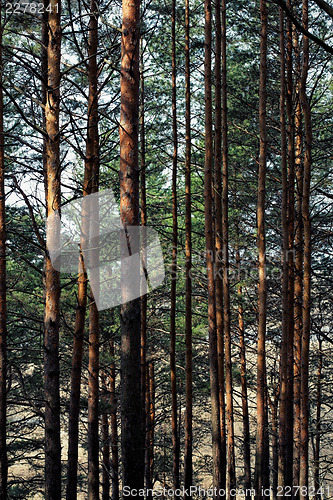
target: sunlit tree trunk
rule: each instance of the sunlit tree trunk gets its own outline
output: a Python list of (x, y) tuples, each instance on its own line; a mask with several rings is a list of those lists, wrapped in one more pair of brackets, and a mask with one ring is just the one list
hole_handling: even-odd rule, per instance
[(172, 42), (172, 109), (173, 131), (173, 158), (172, 181), (172, 207), (173, 229), (172, 243), (173, 243), (172, 253), (171, 276), (171, 293), (170, 316), (170, 362), (171, 384), (172, 414), (172, 432), (173, 454), (173, 487), (176, 491), (179, 487), (179, 446), (177, 416), (177, 388), (176, 365), (176, 304), (177, 282), (177, 267), (178, 233), (177, 200), (177, 173), (178, 151), (177, 108), (176, 53), (176, 0), (172, 0), (172, 24), (171, 28)]
[(5, 190), (4, 183), (5, 169), (4, 146), (4, 128), (2, 79), (3, 74), (2, 45), (2, 3), (0, 0), (0, 498), (7, 499), (7, 470), (8, 466), (7, 459), (6, 430), (6, 385), (7, 363), (7, 333), (6, 326), (7, 322), (6, 303), (6, 232), (5, 209)]
[(186, 384), (185, 390), (186, 396), (185, 429), (184, 471), (184, 486), (186, 491), (193, 484), (192, 477), (193, 473), (192, 456), (193, 441), (192, 430), (192, 285), (191, 278), (192, 256), (191, 217), (191, 106), (190, 83), (190, 53), (189, 0), (185, 0), (185, 102), (186, 109), (185, 112), (185, 152), (185, 260), (186, 283), (185, 314), (185, 346), (186, 352), (185, 356)]
[(209, 347), (210, 380), (211, 390), (211, 409), (213, 460), (213, 487), (220, 488), (221, 482), (221, 446), (220, 423), (219, 394), (218, 371), (217, 343), (215, 313), (214, 257), (213, 225), (212, 210), (212, 186), (213, 152), (212, 115), (211, 68), (212, 34), (211, 5), (211, 0), (205, 0), (205, 182), (204, 189), (205, 211), (205, 229), (208, 291), (208, 313)]
[(267, 78), (267, 11), (266, 0), (260, 0), (261, 31), (260, 36), (260, 71), (259, 94), (259, 124), (260, 142), (259, 165), (258, 190), (257, 230), (259, 261), (259, 296), (258, 311), (259, 315), (258, 330), (257, 378), (257, 432), (256, 455), (256, 497), (261, 498), (266, 497), (262, 493), (262, 488), (264, 488), (269, 480), (268, 458), (266, 455), (266, 441), (268, 437), (266, 426), (265, 392), (266, 388), (266, 370), (265, 347), (267, 304), (266, 261), (265, 208), (266, 182), (267, 146), (266, 119), (266, 106), (267, 92), (266, 88)]
[(142, 425), (141, 367), (141, 321), (140, 298), (128, 301), (133, 277), (129, 272), (125, 258), (130, 247), (131, 256), (140, 251), (139, 242), (126, 230), (130, 226), (139, 226), (139, 171), (138, 150), (139, 104), (140, 84), (139, 80), (140, 0), (123, 0), (123, 10), (121, 52), (121, 99), (120, 136), (120, 207), (121, 221), (125, 230), (122, 240), (122, 297), (123, 303), (121, 307), (121, 416), (122, 430), (121, 434), (123, 475), (123, 484), (136, 489), (144, 488), (144, 437)]
[[(60, 433), (60, 405), (59, 382), (59, 321), (60, 281), (59, 272), (53, 269), (48, 253), (45, 259), (45, 311), (44, 322), (45, 326), (44, 347), (45, 406), (45, 499), (50, 500), (61, 500), (61, 456)], [(57, 0), (51, 0), (48, 23), (49, 31), (47, 55), (48, 61), (48, 78), (47, 95), (45, 111), (45, 121), (47, 137), (46, 142), (46, 169), (47, 173), (46, 204), (48, 218), (47, 246), (51, 247), (51, 241), (59, 241), (59, 228), (55, 223), (54, 212), (60, 209), (60, 143), (59, 126), (61, 37), (60, 16), (61, 2)]]

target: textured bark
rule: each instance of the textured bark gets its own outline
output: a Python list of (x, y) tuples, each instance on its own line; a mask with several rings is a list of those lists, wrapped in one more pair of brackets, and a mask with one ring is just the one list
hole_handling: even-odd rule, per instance
[[(240, 370), (241, 380), (242, 402), (243, 432), (243, 442), (244, 464), (244, 487), (245, 491), (251, 489), (251, 465), (250, 442), (249, 419), (247, 383), (246, 353), (245, 344), (244, 314), (242, 300), (242, 286), (238, 285), (237, 293), (238, 295), (238, 325), (240, 349)], [(241, 262), (239, 250), (237, 248), (236, 253), (236, 261), (238, 273), (238, 281), (241, 282)], [(251, 497), (247, 493), (246, 498)]]
[(267, 93), (266, 89), (267, 73), (267, 11), (266, 0), (260, 0), (261, 31), (260, 52), (260, 71), (259, 94), (259, 125), (260, 141), (259, 164), (258, 191), (257, 227), (258, 237), (259, 269), (259, 288), (258, 293), (259, 297), (258, 310), (259, 315), (258, 330), (257, 378), (257, 432), (256, 455), (256, 498), (263, 498), (262, 490), (266, 485), (269, 480), (268, 458), (266, 455), (266, 449), (265, 445), (268, 438), (268, 433), (266, 427), (265, 389), (266, 369), (265, 351), (267, 286), (266, 279), (266, 258), (265, 251), (266, 247), (265, 224), (265, 207), (267, 148), (266, 117), (266, 97)]
[(185, 260), (186, 286), (185, 311), (185, 346), (186, 352), (185, 356), (186, 384), (185, 390), (186, 396), (185, 431), (184, 470), (184, 486), (186, 491), (193, 484), (192, 477), (193, 473), (192, 456), (193, 441), (192, 430), (192, 284), (191, 279), (192, 257), (191, 216), (191, 106), (190, 83), (190, 51), (189, 0), (185, 0), (185, 98), (186, 102), (185, 119), (186, 122), (185, 127), (185, 186)]
[[(219, 394), (218, 367), (217, 344), (215, 312), (214, 257), (213, 223), (212, 214), (212, 185), (213, 151), (212, 116), (211, 65), (212, 37), (211, 0), (205, 0), (205, 182), (204, 186), (205, 218), (206, 257), (207, 267), (208, 297), (208, 318), (209, 340), (209, 354), (211, 397), (212, 446), (213, 470), (213, 487), (220, 489), (221, 485), (221, 446), (220, 423)], [(214, 498), (220, 498), (218, 493)]]
[[(44, 342), (45, 409), (45, 499), (50, 500), (61, 500), (61, 456), (60, 433), (60, 406), (59, 383), (59, 316), (60, 282), (59, 273), (53, 269), (48, 253), (45, 259), (45, 308), (44, 323), (45, 327)], [(53, 223), (53, 212), (60, 209), (60, 154), (59, 147), (60, 143), (59, 128), (60, 80), (61, 31), (60, 22), (60, 12), (61, 4), (59, 0), (50, 0), (51, 11), (49, 15), (49, 34), (47, 54), (48, 58), (48, 82), (45, 112), (45, 122), (47, 135), (46, 144), (46, 161), (47, 177), (46, 200), (47, 213), (49, 220), (47, 235), (47, 245), (49, 248), (51, 241), (59, 238), (58, 229)]]
[[(96, 306), (95, 297), (91, 296), (89, 307), (89, 357), (88, 370), (89, 374), (88, 389), (88, 500), (98, 500), (99, 496), (99, 411), (98, 407), (99, 395), (99, 313)], [(99, 180), (99, 144), (98, 121), (98, 72), (97, 61), (98, 39), (98, 0), (91, 0), (90, 7), (89, 40), (88, 44), (89, 62), (89, 89), (88, 122), (86, 153), (86, 161), (92, 165), (87, 169), (91, 171), (92, 186), (91, 191), (93, 193), (98, 192)], [(91, 271), (90, 280), (94, 280), (97, 285), (99, 280), (98, 270)], [(98, 262), (99, 258), (99, 251), (98, 247), (91, 253), (94, 262)], [(98, 240), (98, 219), (93, 226), (95, 233), (90, 236)]]
[[(310, 183), (312, 160), (312, 130), (310, 106), (306, 94), (306, 85), (309, 62), (309, 41), (307, 37), (303, 35), (303, 61), (301, 79), (301, 100), (304, 118), (305, 133), (304, 156), (303, 192), (302, 205), (302, 213), (304, 232), (304, 249), (303, 296), (303, 312), (302, 319), (303, 323), (301, 355), (301, 413), (300, 417), (301, 421), (300, 456), (300, 486), (308, 488), (308, 452), (309, 430), (309, 389), (308, 385), (309, 369), (309, 353), (310, 331), (311, 326), (310, 319), (311, 298), (310, 294), (311, 290), (311, 231), (310, 208)], [(307, 0), (303, 0), (303, 26), (306, 30), (308, 26), (308, 4)], [(306, 495), (302, 498), (307, 499), (309, 495)]]
[(234, 435), (233, 385), (232, 378), (231, 336), (230, 311), (229, 272), (229, 258), (228, 243), (229, 239), (228, 235), (229, 229), (228, 224), (228, 154), (227, 87), (227, 71), (226, 48), (226, 0), (222, 0), (222, 101), (222, 161), (223, 165), (222, 184), (222, 241), (223, 275), (223, 316), (225, 347), (225, 379), (226, 401), (227, 437), (227, 471), (229, 490), (235, 488), (236, 484), (235, 452)]
[(110, 353), (111, 357), (110, 372), (110, 396), (111, 430), (111, 445), (112, 457), (111, 470), (112, 492), (112, 500), (119, 500), (119, 469), (118, 446), (117, 410), (116, 383), (115, 360), (115, 356), (114, 339), (112, 338), (110, 342)]
[(122, 244), (122, 296), (123, 304), (121, 308), (121, 404), (123, 484), (132, 488), (141, 489), (144, 484), (144, 436), (142, 426), (141, 371), (141, 323), (140, 298), (128, 302), (128, 294), (131, 288), (131, 278), (124, 258), (128, 253), (128, 247), (132, 255), (140, 251), (139, 244), (126, 230), (127, 226), (139, 226), (139, 172), (138, 149), (139, 109), (139, 80), (140, 0), (123, 0), (123, 10), (121, 52), (121, 106), (120, 129), (120, 207), (121, 221), (125, 229), (125, 233)]
[[(225, 397), (224, 355), (223, 305), (223, 275), (222, 264), (223, 260), (222, 255), (222, 92), (221, 72), (222, 44), (221, 2), (218, 0), (215, 3), (215, 35), (216, 39), (215, 58), (215, 149), (215, 167), (214, 190), (215, 216), (215, 268), (216, 272), (215, 285), (215, 305), (218, 359), (219, 404), (220, 408), (221, 453), (221, 489), (226, 490), (226, 464), (227, 460), (226, 447)], [(224, 36), (225, 34), (225, 25), (224, 27)]]
[(295, 486), (299, 485), (300, 461), (300, 400), (301, 378), (301, 349), (302, 327), (302, 295), (303, 291), (302, 287), (303, 265), (303, 231), (302, 208), (303, 178), (302, 145), (302, 115), (300, 97), (300, 55), (298, 37), (296, 30), (294, 28), (294, 48), (296, 64), (296, 76), (297, 80), (296, 87), (295, 133), (295, 159), (296, 181), (296, 222), (295, 245), (295, 257), (294, 318), (294, 441), (293, 464), (293, 483)]
[(108, 414), (106, 409), (107, 401), (106, 397), (107, 393), (106, 377), (105, 373), (102, 373), (101, 378), (103, 397), (105, 408), (103, 411), (101, 419), (102, 435), (102, 500), (110, 500), (110, 444), (109, 427)]
[[(0, 16), (0, 111), (0, 498), (7, 499), (7, 472), (8, 468), (7, 457), (6, 432), (6, 385), (7, 363), (7, 333), (6, 326), (7, 322), (6, 301), (6, 232), (5, 209), (5, 190), (4, 183), (5, 169), (4, 146), (4, 127), (2, 79), (2, 16)], [(2, 5), (0, 0), (0, 13)]]
[(176, 304), (177, 282), (177, 267), (178, 233), (177, 200), (177, 173), (178, 151), (177, 108), (176, 53), (176, 0), (172, 0), (172, 16), (171, 20), (172, 24), (171, 28), (172, 42), (172, 108), (173, 130), (173, 157), (172, 180), (172, 208), (173, 228), (172, 243), (173, 241), (171, 271), (171, 293), (170, 316), (170, 363), (171, 385), (172, 413), (171, 417), (173, 453), (173, 486), (174, 490), (178, 489), (180, 485), (179, 470), (179, 457), (180, 449), (178, 435), (177, 412), (177, 386), (176, 363)]

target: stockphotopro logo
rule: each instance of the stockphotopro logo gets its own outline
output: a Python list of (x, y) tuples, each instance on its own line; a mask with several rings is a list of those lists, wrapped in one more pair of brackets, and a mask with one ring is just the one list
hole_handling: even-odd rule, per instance
[[(53, 268), (58, 271), (74, 273), (86, 271), (90, 282), (91, 288), (98, 310), (105, 310), (137, 298), (155, 289), (163, 282), (165, 275), (163, 256), (158, 234), (155, 230), (149, 227), (131, 226), (124, 227), (121, 222), (120, 215), (112, 190), (104, 190), (67, 203), (61, 210), (61, 219), (58, 211), (53, 212), (47, 219), (47, 246)], [(83, 261), (79, 264), (80, 249), (82, 253)]]

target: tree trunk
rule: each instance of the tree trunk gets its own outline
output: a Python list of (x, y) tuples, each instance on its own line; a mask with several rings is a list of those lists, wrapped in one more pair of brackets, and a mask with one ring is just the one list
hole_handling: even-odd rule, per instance
[(229, 253), (228, 249), (229, 239), (228, 234), (229, 230), (228, 223), (228, 154), (227, 89), (227, 71), (226, 48), (226, 0), (222, 0), (222, 151), (223, 173), (222, 206), (223, 210), (222, 219), (222, 234), (223, 280), (223, 315), (225, 346), (225, 364), (226, 404), (227, 430), (227, 462), (229, 491), (236, 487), (235, 451), (234, 436), (233, 386), (232, 374), (230, 311), (229, 272)]
[[(6, 385), (7, 363), (7, 333), (6, 326), (7, 322), (6, 303), (6, 232), (5, 209), (5, 190), (4, 183), (5, 169), (4, 146), (4, 128), (2, 78), (2, 70), (3, 66), (2, 55), (2, 15), (1, 13), (0, 26), (0, 498), (7, 499), (7, 472), (8, 468), (7, 457), (6, 432)], [(0, 0), (0, 12), (2, 12), (2, 4)]]
[(278, 477), (278, 483), (280, 487), (284, 488), (285, 484), (286, 470), (286, 451), (288, 419), (287, 406), (288, 391), (287, 387), (288, 383), (288, 340), (289, 294), (288, 285), (289, 281), (288, 264), (288, 246), (289, 242), (288, 237), (288, 184), (287, 161), (287, 142), (286, 119), (286, 80), (285, 49), (285, 40), (284, 31), (285, 27), (283, 10), (279, 8), (280, 20), (280, 116), (281, 138), (281, 167), (282, 189), (282, 209), (281, 213), (283, 242), (282, 247), (282, 261), (283, 265), (282, 284), (282, 329), (280, 359), (280, 391), (281, 397), (279, 419), (279, 454)]
[[(302, 213), (304, 232), (304, 262), (303, 285), (303, 314), (302, 319), (303, 323), (301, 357), (301, 427), (300, 450), (300, 487), (305, 487), (308, 491), (308, 454), (309, 428), (309, 390), (308, 386), (309, 366), (310, 319), (310, 314), (311, 300), (310, 296), (311, 286), (311, 241), (310, 198), (310, 181), (312, 161), (312, 131), (310, 106), (306, 94), (306, 85), (309, 61), (309, 39), (304, 35), (303, 38), (303, 62), (301, 78), (301, 99), (304, 117), (305, 133), (304, 160), (303, 190), (302, 207)], [(307, 0), (303, 0), (303, 26), (306, 30), (308, 26), (308, 4)], [(307, 500), (308, 494), (302, 497)]]
[[(302, 296), (303, 290), (302, 286), (303, 266), (303, 231), (302, 208), (303, 178), (302, 145), (302, 115), (300, 97), (300, 55), (298, 39), (298, 34), (294, 28), (294, 44), (296, 64), (296, 76), (297, 80), (296, 87), (295, 136), (295, 159), (296, 181), (296, 223), (295, 246), (295, 272), (294, 303), (294, 441), (293, 464), (293, 482), (294, 486), (299, 486), (300, 462), (300, 401), (301, 379), (301, 349), (302, 327)], [(300, 497), (298, 494), (296, 500)]]
[(105, 407), (103, 411), (101, 420), (102, 434), (102, 464), (103, 468), (102, 473), (102, 500), (110, 500), (110, 446), (109, 425), (107, 407), (107, 397), (106, 399), (107, 391), (106, 378), (105, 373), (102, 373), (101, 377), (103, 396)]
[(260, 53), (259, 109), (259, 121), (260, 143), (258, 191), (258, 199), (257, 220), (259, 264), (259, 297), (258, 310), (259, 314), (258, 331), (257, 379), (257, 433), (256, 456), (256, 497), (259, 498), (267, 497), (261, 492), (269, 480), (268, 458), (265, 452), (265, 445), (268, 434), (266, 427), (266, 410), (265, 406), (266, 368), (265, 352), (267, 287), (266, 278), (266, 258), (265, 251), (266, 247), (265, 226), (265, 205), (266, 183), (267, 144), (266, 123), (266, 97), (267, 93), (266, 89), (267, 73), (267, 11), (266, 0), (260, 0), (261, 30)]
[[(144, 76), (143, 53), (143, 40), (141, 37), (140, 44), (141, 49), (140, 58), (140, 80), (141, 84), (140, 115), (140, 177), (141, 211), (141, 225), (142, 229), (141, 234), (141, 259), (143, 268), (146, 268), (147, 257), (146, 246), (146, 237), (145, 228), (147, 224), (146, 189), (146, 170), (145, 147), (145, 138), (144, 93)], [(141, 296), (141, 376), (142, 420), (142, 431), (145, 436), (145, 441), (147, 444), (148, 434), (148, 420), (146, 409), (146, 405), (149, 389), (149, 381), (146, 376), (147, 368), (147, 364), (146, 360), (147, 354), (147, 295), (146, 293)], [(149, 470), (146, 465), (148, 460), (148, 449), (145, 445), (145, 474), (146, 488), (149, 481)]]
[[(139, 175), (138, 152), (139, 102), (140, 84), (139, 80), (140, 0), (123, 0), (122, 42), (121, 69), (121, 107), (120, 130), (120, 207), (121, 221), (125, 230), (122, 242), (122, 299), (123, 303), (121, 307), (121, 399), (122, 431), (121, 435), (122, 447), (123, 484), (131, 488), (141, 489), (144, 485), (144, 436), (142, 430), (141, 367), (141, 323), (140, 298), (128, 301), (133, 277), (126, 263), (125, 258), (128, 254), (128, 248), (132, 256), (140, 251), (139, 242), (126, 230), (130, 226), (139, 226)], [(138, 276), (140, 269), (134, 269)]]
[[(99, 313), (96, 304), (97, 297), (92, 296), (89, 306), (89, 363), (88, 367), (89, 375), (88, 400), (88, 500), (98, 500), (99, 496), (99, 411), (98, 407), (99, 395)], [(99, 181), (99, 144), (98, 121), (98, 72), (97, 61), (98, 39), (98, 0), (91, 0), (90, 7), (89, 40), (89, 89), (88, 122), (86, 153), (86, 161), (92, 166), (87, 168), (91, 171), (92, 185), (91, 192), (94, 193), (98, 191)], [(96, 270), (91, 270), (90, 280), (94, 280), (97, 284), (99, 282), (98, 269)], [(99, 251), (98, 247), (91, 253), (94, 262), (98, 262), (99, 258)], [(96, 234), (89, 235), (97, 241), (99, 235), (97, 231), (98, 223), (93, 225)]]
[[(48, 253), (45, 259), (45, 311), (44, 322), (45, 326), (44, 347), (45, 404), (45, 500), (61, 500), (61, 456), (60, 433), (60, 406), (59, 383), (59, 317), (60, 283), (59, 273), (53, 269)], [(45, 120), (47, 136), (46, 145), (47, 179), (46, 200), (47, 214), (49, 218), (47, 236), (47, 247), (51, 246), (52, 241), (59, 241), (59, 229), (54, 222), (53, 212), (60, 209), (60, 150), (59, 122), (60, 88), (60, 69), (61, 37), (60, 16), (61, 2), (57, 0), (50, 1), (48, 51), (48, 82), (45, 112)]]
[[(80, 400), (84, 332), (87, 300), (87, 276), (84, 265), (82, 252), (86, 245), (86, 239), (82, 238), (78, 275), (78, 301), (75, 320), (73, 347), (69, 420), (68, 451), (67, 486), (66, 500), (77, 500), (77, 470)], [(98, 43), (97, 26), (98, 28), (97, 13), (90, 17), (89, 40), (89, 78), (88, 117), (86, 147), (86, 154), (83, 189), (83, 197), (98, 190), (98, 172), (99, 142), (98, 135), (97, 64), (96, 55)], [(89, 232), (89, 217), (84, 208), (81, 215), (81, 234), (86, 236)], [(90, 323), (96, 322), (94, 330), (98, 329), (98, 312), (94, 306), (90, 305), (91, 310)], [(95, 339), (89, 339), (89, 346), (92, 347), (91, 341), (94, 343), (94, 349), (98, 349), (98, 331), (97, 334), (97, 344)], [(91, 1), (91, 13), (96, 12), (97, 2)], [(98, 365), (90, 367), (97, 372), (93, 375), (97, 378), (97, 391), (98, 389)], [(98, 361), (93, 351), (89, 351), (95, 358), (95, 362)], [(92, 452), (96, 459), (96, 448)], [(94, 406), (98, 403), (95, 397)], [(95, 425), (95, 439), (96, 437), (96, 423)]]
[[(150, 361), (148, 367), (148, 376), (149, 384), (147, 385), (147, 389), (149, 393), (149, 405), (148, 440), (148, 457), (149, 479), (147, 488), (152, 489), (153, 487), (154, 461), (154, 440), (155, 418), (155, 384), (154, 365), (153, 361)], [(147, 498), (153, 498), (151, 491)]]
[(193, 475), (192, 456), (193, 439), (192, 432), (192, 283), (191, 279), (192, 257), (191, 216), (191, 106), (190, 83), (190, 55), (189, 0), (185, 0), (185, 98), (186, 102), (185, 119), (186, 122), (185, 127), (185, 194), (185, 260), (186, 285), (185, 324), (185, 341), (186, 351), (185, 358), (186, 380), (186, 386), (185, 390), (186, 396), (185, 433), (184, 468), (184, 486), (186, 491), (192, 484), (192, 473)]
[(319, 332), (318, 346), (318, 350), (319, 358), (318, 362), (317, 381), (316, 408), (316, 430), (315, 445), (314, 468), (314, 482), (315, 496), (316, 500), (321, 500), (322, 495), (318, 493), (320, 486), (320, 445), (321, 423), (321, 389), (322, 371), (323, 361), (322, 342), (321, 337)]
[[(205, 0), (205, 184), (204, 189), (205, 211), (205, 229), (208, 291), (208, 312), (209, 346), (210, 380), (211, 390), (211, 408), (213, 459), (213, 487), (220, 489), (221, 485), (221, 445), (220, 422), (219, 393), (218, 367), (217, 344), (215, 310), (214, 256), (213, 228), (212, 209), (212, 180), (213, 158), (212, 115), (211, 66), (212, 37), (211, 4), (211, 0)], [(218, 493), (214, 498), (220, 498)]]
[(172, 252), (171, 275), (171, 293), (170, 316), (170, 362), (171, 384), (172, 414), (172, 433), (173, 455), (173, 487), (175, 491), (180, 487), (179, 469), (179, 453), (180, 449), (178, 436), (177, 413), (177, 387), (176, 364), (176, 304), (177, 282), (177, 261), (178, 239), (177, 195), (177, 172), (178, 150), (177, 110), (177, 93), (176, 70), (176, 0), (172, 0), (172, 25), (171, 29), (172, 41), (172, 106), (173, 128), (173, 159), (172, 182), (172, 204), (173, 234), (172, 239), (173, 245)]
[[(246, 359), (245, 342), (244, 319), (244, 314), (242, 300), (242, 287), (239, 283), (237, 291), (238, 295), (238, 324), (240, 348), (240, 369), (241, 379), (242, 401), (243, 429), (243, 442), (244, 464), (244, 487), (245, 491), (251, 489), (251, 465), (250, 442), (249, 419), (248, 403), (247, 384), (247, 376)], [(241, 263), (239, 251), (237, 247), (236, 254), (236, 261), (238, 273), (238, 281), (241, 282)], [(248, 493), (245, 498), (251, 498)]]
[(110, 366), (110, 385), (111, 429), (111, 442), (112, 460), (111, 469), (112, 491), (112, 500), (119, 500), (119, 470), (118, 461), (119, 463), (118, 454), (118, 439), (117, 416), (117, 408), (116, 385), (115, 358), (114, 338), (112, 338), (110, 342), (110, 353), (112, 360)]
[[(288, 260), (288, 308), (287, 312), (288, 318), (287, 357), (287, 388), (286, 407), (287, 421), (285, 430), (286, 434), (285, 463), (285, 485), (291, 487), (293, 484), (293, 387), (293, 361), (294, 325), (294, 219), (294, 212), (295, 208), (294, 195), (295, 171), (295, 143), (294, 134), (295, 130), (293, 106), (293, 61), (292, 38), (292, 23), (289, 18), (287, 21), (287, 94), (286, 105), (288, 120)], [(291, 10), (291, 0), (287, 0), (287, 5)]]
[(215, 59), (215, 166), (214, 191), (215, 213), (215, 270), (216, 274), (215, 283), (216, 330), (217, 334), (218, 366), (219, 395), (220, 417), (221, 445), (221, 489), (226, 490), (226, 464), (227, 460), (226, 445), (225, 399), (224, 353), (223, 307), (223, 291), (222, 264), (223, 260), (222, 255), (222, 154), (222, 101), (221, 92), (222, 88), (221, 81), (222, 37), (221, 12), (221, 1), (217, 0), (215, 4), (215, 34), (216, 38)]

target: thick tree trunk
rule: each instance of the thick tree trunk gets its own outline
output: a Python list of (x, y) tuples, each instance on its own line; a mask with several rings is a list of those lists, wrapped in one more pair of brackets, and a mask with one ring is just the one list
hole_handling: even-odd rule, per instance
[(171, 28), (172, 42), (172, 108), (173, 130), (173, 158), (172, 181), (172, 204), (173, 234), (172, 239), (173, 245), (172, 252), (171, 275), (171, 293), (170, 316), (170, 363), (171, 385), (172, 413), (172, 433), (173, 455), (173, 486), (174, 490), (178, 489), (180, 485), (179, 470), (179, 455), (180, 451), (178, 435), (177, 412), (177, 387), (176, 364), (176, 304), (177, 282), (177, 262), (178, 240), (177, 194), (177, 173), (178, 151), (177, 106), (176, 59), (176, 0), (172, 0), (172, 24)]
[(256, 498), (262, 498), (267, 496), (261, 493), (269, 480), (268, 458), (266, 455), (266, 441), (268, 437), (266, 426), (265, 392), (266, 388), (266, 365), (265, 354), (267, 286), (266, 281), (266, 264), (265, 207), (266, 181), (267, 145), (266, 122), (266, 97), (267, 93), (266, 89), (267, 73), (267, 11), (266, 0), (260, 0), (261, 30), (260, 53), (259, 113), (260, 150), (259, 159), (258, 198), (257, 220), (259, 264), (259, 297), (258, 310), (259, 314), (258, 331), (257, 378), (257, 433), (256, 456)]
[[(244, 315), (242, 300), (243, 295), (242, 292), (242, 286), (238, 285), (237, 293), (238, 295), (238, 325), (240, 349), (240, 370), (241, 380), (242, 402), (243, 430), (243, 443), (244, 465), (244, 487), (245, 491), (251, 489), (251, 465), (250, 442), (249, 419), (248, 401), (247, 380), (246, 355), (245, 344)], [(241, 260), (239, 251), (237, 247), (236, 254), (236, 260), (238, 275), (238, 281), (241, 282)], [(251, 497), (247, 493), (246, 498)]]
[(115, 360), (115, 356), (114, 339), (112, 338), (110, 342), (110, 353), (111, 357), (110, 372), (110, 396), (111, 430), (111, 445), (112, 457), (111, 470), (112, 492), (112, 500), (119, 500), (119, 470), (118, 447), (118, 438), (117, 415), (116, 381)]
[[(310, 107), (306, 93), (306, 85), (309, 62), (309, 41), (307, 37), (303, 35), (303, 62), (301, 78), (301, 100), (304, 117), (305, 133), (303, 186), (302, 213), (304, 232), (304, 262), (303, 285), (303, 314), (302, 319), (303, 323), (301, 357), (301, 427), (300, 450), (300, 486), (308, 488), (308, 452), (309, 430), (309, 389), (308, 385), (309, 369), (309, 353), (310, 331), (311, 326), (310, 321), (311, 293), (311, 231), (310, 208), (310, 183), (312, 160), (312, 136), (311, 113)], [(308, 4), (307, 0), (303, 0), (303, 28), (308, 29)], [(308, 493), (303, 498), (307, 500)]]
[(5, 169), (4, 146), (4, 128), (2, 78), (2, 20), (2, 2), (0, 1), (0, 91), (0, 498), (7, 499), (7, 471), (8, 467), (7, 458), (6, 431), (6, 385), (7, 363), (7, 335), (6, 326), (7, 322), (6, 303), (6, 233), (5, 210), (5, 190), (4, 183)]
[[(213, 459), (213, 487), (220, 489), (221, 485), (221, 445), (220, 422), (219, 393), (218, 367), (217, 344), (215, 310), (214, 256), (213, 224), (212, 211), (212, 180), (213, 158), (212, 112), (211, 69), (212, 34), (211, 5), (211, 0), (205, 0), (205, 184), (204, 189), (205, 211), (205, 229), (208, 291), (208, 312), (209, 346), (210, 380), (211, 390), (211, 408)], [(220, 498), (217, 494), (214, 498)]]
[(110, 443), (109, 428), (108, 413), (106, 409), (108, 401), (106, 397), (107, 393), (106, 374), (102, 373), (101, 377), (103, 396), (105, 407), (103, 411), (101, 419), (102, 435), (102, 495), (102, 500), (110, 500)]
[[(48, 253), (45, 259), (45, 311), (44, 322), (45, 326), (44, 347), (45, 404), (45, 499), (50, 500), (61, 500), (61, 456), (60, 433), (60, 405), (59, 382), (59, 316), (60, 282), (59, 272), (53, 269)], [(53, 223), (53, 215), (55, 211), (60, 209), (60, 155), (59, 116), (60, 94), (60, 69), (61, 37), (60, 16), (61, 2), (57, 0), (50, 1), (48, 51), (48, 82), (45, 112), (45, 120), (47, 136), (46, 145), (46, 161), (47, 177), (46, 200), (47, 213), (49, 220), (47, 235), (47, 246), (51, 248), (51, 242), (59, 239), (58, 228)]]
[(191, 106), (190, 83), (190, 31), (189, 0), (185, 0), (185, 98), (186, 102), (185, 119), (186, 122), (185, 127), (185, 194), (185, 260), (186, 285), (185, 324), (185, 346), (186, 352), (185, 356), (186, 384), (185, 390), (186, 396), (185, 431), (184, 472), (184, 486), (186, 491), (193, 483), (192, 477), (193, 473), (192, 456), (193, 439), (192, 432), (192, 283), (191, 279), (192, 257), (191, 216)]
[[(139, 173), (138, 150), (139, 102), (140, 84), (139, 80), (140, 0), (123, 0), (121, 75), (121, 107), (120, 130), (120, 205), (121, 221), (125, 229), (122, 244), (122, 289), (121, 326), (121, 401), (122, 431), (121, 435), (122, 447), (123, 484), (129, 487), (139, 489), (144, 487), (144, 437), (142, 426), (141, 370), (141, 323), (140, 298), (128, 301), (133, 277), (127, 267), (125, 258), (128, 254), (128, 247), (132, 256), (140, 251), (139, 242), (127, 232), (128, 226), (139, 226)], [(140, 269), (136, 269), (137, 275)]]

